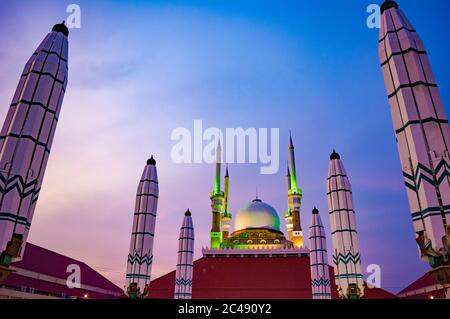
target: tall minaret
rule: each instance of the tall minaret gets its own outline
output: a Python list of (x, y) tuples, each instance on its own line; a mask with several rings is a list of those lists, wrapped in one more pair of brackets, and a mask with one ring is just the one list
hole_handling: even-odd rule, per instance
[(23, 71), (0, 134), (0, 266), (7, 266), (14, 260), (20, 260), (23, 255), (35, 208), (43, 180), (66, 88), (68, 77), (68, 38), (69, 32), (64, 23), (55, 25), (38, 47), (26, 64)]
[(290, 188), (288, 191), (288, 211), (285, 217), (289, 235), (290, 226), (292, 229), (289, 238), (293, 243), (294, 247), (303, 247), (303, 234), (301, 226), (300, 215), (300, 210), (302, 195), (302, 191), (297, 186), (295, 160), (294, 147), (291, 135), (290, 137), (289, 154), (289, 162), (290, 172), (288, 172), (290, 176)]
[(311, 274), (312, 296), (313, 299), (331, 299), (330, 276), (328, 263), (325, 232), (319, 212), (317, 208), (313, 208), (309, 236), (310, 258)]
[(222, 210), (224, 198), (224, 194), (221, 190), (220, 184), (221, 172), (221, 145), (219, 140), (216, 150), (216, 171), (214, 189), (210, 196), (212, 212), (212, 226), (210, 234), (210, 240), (211, 248), (215, 249), (219, 248), (222, 241), (222, 236), (220, 227)]
[(228, 209), (229, 187), (229, 180), (228, 165), (226, 168), (226, 173), (224, 179), (224, 204), (223, 213), (221, 219), (222, 241), (226, 240), (228, 238), (230, 231), (230, 227), (232, 216)]
[(156, 164), (155, 160), (152, 155), (147, 162), (142, 174), (137, 190), (136, 200), (130, 248), (128, 258), (126, 280), (127, 295), (131, 298), (144, 298), (148, 292), (148, 287), (151, 277), (151, 271), (153, 259), (153, 249), (155, 226), (159, 191)]
[(447, 266), (447, 281), (442, 283), (450, 289), (450, 176), (450, 161), (449, 156), (450, 134), (448, 121), (425, 48), (418, 34), (394, 1), (385, 1), (381, 8), (381, 25), (379, 39), (379, 55), (392, 116), (413, 223), (422, 258), (428, 261), (433, 268)]
[(177, 299), (191, 299), (192, 294), (193, 272), (194, 250), (194, 231), (191, 213), (188, 208), (185, 214), (180, 232), (179, 241), (178, 257), (176, 269), (175, 289), (174, 298)]
[(351, 186), (343, 164), (338, 153), (337, 154), (334, 150), (330, 157), (327, 182), (327, 193), (332, 239), (335, 280), (341, 298), (346, 299), (360, 298), (363, 294), (363, 277), (361, 271), (361, 264), (359, 248), (359, 243), (357, 233)]

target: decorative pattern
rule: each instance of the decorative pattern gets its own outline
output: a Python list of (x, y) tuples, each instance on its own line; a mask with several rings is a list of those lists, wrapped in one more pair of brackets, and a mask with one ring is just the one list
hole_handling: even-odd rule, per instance
[(131, 236), (130, 251), (128, 256), (127, 265), (126, 286), (128, 291), (131, 285), (137, 284), (136, 290), (136, 295), (143, 294), (148, 290), (148, 285), (150, 284), (153, 255), (152, 253), (153, 249), (154, 235), (159, 191), (156, 164), (152, 156), (147, 162), (138, 185), (132, 231)]
[[(330, 281), (329, 279), (325, 279), (321, 278), (319, 279), (313, 279), (311, 282), (313, 287), (318, 286), (316, 287), (326, 286), (330, 286)], [(331, 298), (331, 293), (332, 292), (327, 292), (329, 293), (320, 293), (323, 294), (328, 294), (330, 297), (330, 298), (326, 298), (329, 299)], [(314, 293), (313, 291), (313, 295), (319, 293)]]
[(22, 237), (23, 242), (18, 256), (14, 256), (16, 261), (21, 259), (23, 255), (36, 204), (43, 180), (62, 104), (68, 77), (68, 43), (67, 34), (60, 31), (63, 25), (58, 29), (53, 29), (41, 43), (26, 64), (21, 76), (2, 129), (0, 133), (0, 254), (4, 253), (8, 242), (12, 239), (13, 235)]
[(351, 252), (347, 252), (347, 254), (338, 253), (337, 255), (333, 255), (333, 263), (336, 265), (341, 264), (339, 263), (348, 264), (349, 262), (354, 263), (359, 263), (360, 261), (360, 254), (358, 253), (354, 254)]
[(128, 262), (131, 263), (137, 263), (141, 265), (145, 263), (145, 264), (149, 265), (152, 263), (153, 257), (154, 256), (150, 256), (146, 255), (140, 256), (136, 251), (134, 255), (129, 254), (128, 257)]
[(194, 254), (194, 230), (193, 223), (190, 211), (188, 210), (185, 214), (180, 232), (179, 239), (178, 260), (176, 268), (175, 290), (174, 297), (176, 299), (191, 299), (192, 293), (193, 266)]
[(175, 280), (176, 284), (177, 285), (188, 286), (192, 286), (192, 279), (188, 279), (180, 278)]
[(344, 167), (339, 155), (334, 151), (330, 157), (327, 182), (327, 193), (333, 249), (333, 258), (335, 278), (336, 283), (341, 298), (358, 298), (362, 296), (364, 291), (361, 269), (361, 264), (359, 248), (359, 242), (356, 229), (355, 210), (354, 210), (351, 186)]
[(446, 234), (450, 211), (450, 161), (449, 156), (450, 134), (447, 116), (441, 99), (424, 44), (416, 31), (394, 1), (386, 1), (382, 8), (381, 25), (379, 36), (379, 57), (390, 106), (400, 159), (414, 227), (421, 252), (422, 257), (430, 262), (432, 266), (439, 266), (448, 259), (448, 249), (444, 248), (443, 238)]

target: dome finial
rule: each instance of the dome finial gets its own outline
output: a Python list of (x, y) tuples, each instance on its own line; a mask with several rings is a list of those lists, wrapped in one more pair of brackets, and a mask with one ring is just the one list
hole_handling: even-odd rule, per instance
[(319, 212), (319, 211), (314, 205), (314, 209), (312, 210), (312, 214), (318, 214)]
[(259, 200), (258, 193), (258, 187), (256, 187), (256, 192), (255, 199), (251, 202), (262, 202), (260, 198)]
[(185, 216), (191, 216), (191, 211), (190, 213), (189, 207), (185, 213)]

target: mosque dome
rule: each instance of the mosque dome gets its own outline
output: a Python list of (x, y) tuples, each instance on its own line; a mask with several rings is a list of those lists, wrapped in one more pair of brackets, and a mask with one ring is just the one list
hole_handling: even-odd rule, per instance
[(271, 229), (273, 230), (280, 231), (280, 220), (278, 215), (275, 209), (267, 203), (263, 202), (259, 199), (255, 199), (250, 203), (243, 207), (239, 210), (235, 217), (235, 231), (244, 230), (242, 229), (261, 228)]

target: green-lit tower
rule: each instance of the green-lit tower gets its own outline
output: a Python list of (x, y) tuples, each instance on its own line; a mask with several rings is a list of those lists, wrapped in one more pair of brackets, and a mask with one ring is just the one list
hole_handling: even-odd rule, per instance
[(230, 233), (230, 226), (232, 218), (232, 216), (228, 209), (229, 187), (229, 180), (228, 165), (226, 168), (226, 173), (224, 179), (224, 202), (223, 213), (221, 219), (222, 241), (225, 241), (228, 237)]
[[(292, 230), (293, 226), (292, 221), (292, 214), (290, 210), (289, 199), (288, 200), (288, 207), (285, 216), (286, 225), (287, 229), (288, 237), (289, 240), (292, 240)], [(289, 168), (289, 163), (288, 161), (287, 165), (286, 184), (288, 195), (291, 188), (291, 176)]]
[(296, 173), (295, 160), (294, 147), (291, 134), (290, 136), (289, 151), (289, 165), (287, 174), (288, 200), (288, 210), (285, 216), (286, 223), (288, 232), (288, 236), (289, 240), (293, 242), (294, 247), (303, 247), (303, 235), (301, 226), (300, 215), (300, 210), (302, 195), (302, 191), (298, 188), (297, 184)]
[(220, 183), (221, 175), (221, 145), (219, 140), (216, 150), (216, 162), (215, 181), (214, 190), (212, 191), (210, 196), (212, 212), (212, 226), (210, 234), (211, 244), (210, 243), (211, 248), (215, 249), (219, 248), (222, 241), (221, 224), (221, 218), (222, 210), (224, 199), (224, 192), (221, 191)]
[(293, 144), (292, 137), (290, 134), (289, 154), (289, 158), (290, 178), (290, 188), (291, 192), (296, 193), (300, 192), (299, 191), (297, 187), (296, 173), (295, 160), (294, 146)]

